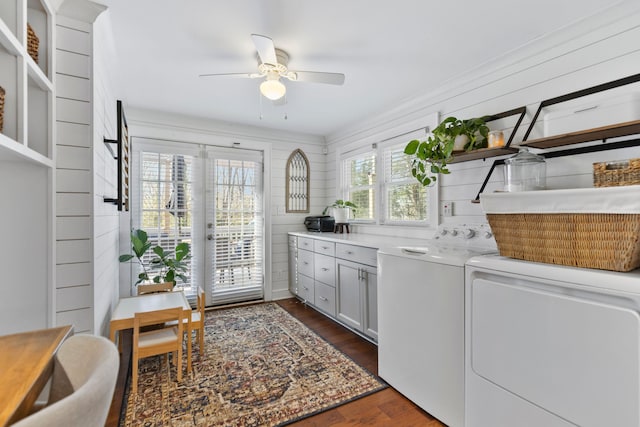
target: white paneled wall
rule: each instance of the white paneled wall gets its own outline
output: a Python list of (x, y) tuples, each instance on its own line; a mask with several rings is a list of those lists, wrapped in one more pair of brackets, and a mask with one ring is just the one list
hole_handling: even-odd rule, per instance
[[(56, 325), (73, 324), (75, 332), (94, 332), (92, 317), (93, 305), (91, 272), (93, 267), (92, 258), (92, 236), (91, 229), (92, 213), (91, 184), (92, 180), (91, 97), (88, 89), (78, 91), (78, 87), (91, 87), (87, 72), (90, 65), (91, 25), (60, 16), (57, 22), (57, 63), (61, 65), (56, 72), (57, 83), (63, 81), (57, 88), (57, 153), (56, 174), (58, 178), (56, 185), (56, 273), (57, 277), (56, 306)], [(74, 57), (75, 61), (65, 62), (68, 57)], [(84, 180), (76, 181), (81, 176)]]
[(108, 27), (99, 19), (92, 24), (60, 16), (57, 28), (58, 35), (57, 56), (59, 66), (57, 70), (57, 109), (56, 228), (57, 233), (56, 254), (57, 289), (56, 294), (56, 324), (73, 324), (76, 333), (83, 332), (107, 335), (111, 309), (118, 296), (118, 212), (115, 205), (104, 203), (103, 197), (115, 198), (117, 190), (116, 162), (105, 147), (103, 138), (116, 139), (116, 102), (108, 73), (109, 65), (106, 60), (112, 55), (108, 46), (102, 44)]
[[(623, 2), (608, 11), (538, 40), (488, 64), (452, 80), (434, 92), (419, 96), (373, 118), (354, 125), (328, 137), (329, 150), (328, 181), (329, 200), (339, 184), (334, 180), (337, 154), (343, 146), (364, 146), (382, 138), (390, 127), (410, 130), (417, 120), (437, 112), (444, 118), (452, 115), (461, 118), (467, 118), (493, 114), (527, 105), (527, 115), (514, 142), (519, 142), (530, 123), (540, 101), (638, 73), (640, 69), (640, 50), (637, 42), (640, 38), (640, 18), (639, 5), (634, 2)], [(440, 217), (440, 223), (487, 222), (480, 206), (470, 202), (476, 195), (494, 159), (486, 159), (450, 165), (451, 174), (441, 176), (439, 195), (441, 203), (445, 202), (453, 204), (453, 217)], [(640, 156), (640, 147), (552, 159), (547, 160), (548, 188), (588, 187), (592, 185), (592, 163), (597, 161), (623, 159)], [(485, 191), (490, 192), (503, 187), (502, 167), (498, 166)], [(370, 232), (389, 233), (389, 227), (359, 227)], [(542, 136), (542, 127), (537, 125), (529, 139)], [(636, 86), (628, 90), (640, 91)], [(407, 230), (397, 230), (398, 235)]]

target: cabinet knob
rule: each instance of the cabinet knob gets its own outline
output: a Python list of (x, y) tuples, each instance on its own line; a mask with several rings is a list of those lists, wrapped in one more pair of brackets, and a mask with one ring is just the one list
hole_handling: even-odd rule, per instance
[(319, 295), (319, 299), (323, 301), (328, 302), (328, 299), (324, 297), (320, 296)]
[(351, 255), (354, 253), (351, 251), (346, 251), (346, 254)]
[(327, 249), (330, 247), (326, 246), (322, 246), (321, 248), (326, 250)]
[(330, 270), (327, 268), (322, 268), (322, 271), (326, 271), (325, 272)]

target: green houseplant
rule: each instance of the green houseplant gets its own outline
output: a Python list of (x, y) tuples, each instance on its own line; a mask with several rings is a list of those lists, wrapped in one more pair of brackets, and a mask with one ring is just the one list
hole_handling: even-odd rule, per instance
[(328, 206), (323, 210), (322, 214), (325, 216), (329, 209), (333, 209), (333, 213), (336, 223), (345, 223), (349, 216), (349, 212), (357, 210), (357, 206), (353, 203), (349, 201), (338, 199), (333, 204)]
[[(161, 283), (166, 282), (172, 282), (174, 287), (178, 278), (185, 282), (187, 279), (185, 275), (188, 269), (187, 260), (191, 258), (190, 249), (190, 245), (185, 242), (178, 243), (173, 251), (165, 250), (160, 246), (152, 247), (152, 243), (148, 241), (148, 236), (145, 231), (138, 229), (133, 229), (131, 233), (131, 242), (133, 254), (124, 254), (119, 256), (119, 262), (128, 262), (135, 257), (143, 270), (138, 275), (138, 279), (135, 285), (145, 282)], [(146, 263), (143, 258), (150, 248), (155, 255)]]
[(467, 140), (463, 147), (467, 151), (487, 146), (487, 138), (489, 129), (486, 125), (484, 117), (462, 120), (452, 117), (448, 117), (439, 124), (425, 141), (413, 140), (408, 143), (404, 150), (405, 154), (415, 156), (412, 162), (412, 174), (422, 185), (427, 186), (436, 182), (438, 174), (449, 174), (447, 164), (451, 158), (457, 138), (464, 136)]

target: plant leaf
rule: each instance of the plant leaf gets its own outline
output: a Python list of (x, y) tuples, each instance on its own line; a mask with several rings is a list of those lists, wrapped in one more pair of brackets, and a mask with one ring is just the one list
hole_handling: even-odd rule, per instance
[(124, 254), (119, 256), (119, 262), (126, 262), (134, 258), (134, 255), (128, 254)]
[(404, 150), (404, 154), (412, 155), (416, 153), (420, 144), (420, 140), (411, 140), (407, 145)]

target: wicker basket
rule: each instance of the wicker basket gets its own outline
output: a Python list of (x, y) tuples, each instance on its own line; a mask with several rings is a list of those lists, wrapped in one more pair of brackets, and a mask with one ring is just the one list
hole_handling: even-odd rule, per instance
[(3, 129), (4, 113), (5, 93), (5, 91), (0, 85), (0, 131), (1, 133)]
[(610, 162), (601, 162), (593, 164), (593, 174), (594, 186), (597, 187), (623, 186), (640, 184), (640, 157), (626, 161)]
[(593, 214), (575, 213), (548, 214), (517, 213), (513, 214), (486, 214), (501, 255), (519, 259), (538, 262), (617, 271), (629, 271), (640, 267), (640, 214)]
[(29, 54), (33, 59), (38, 64), (38, 58), (39, 40), (32, 27), (27, 23), (27, 50)]

